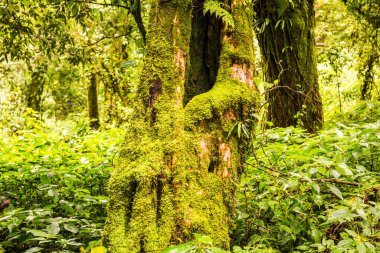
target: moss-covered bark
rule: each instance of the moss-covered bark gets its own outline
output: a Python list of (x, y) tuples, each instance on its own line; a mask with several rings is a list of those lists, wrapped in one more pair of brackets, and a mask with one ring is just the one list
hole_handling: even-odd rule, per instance
[(316, 52), (314, 36), (315, 19), (314, 14), (314, 0), (291, 1), (276, 1), (258, 0), (255, 5), (258, 31), (258, 40), (263, 55), (265, 80), (267, 82), (276, 84), (267, 90), (267, 96), (269, 104), (268, 113), (268, 119), (276, 126), (282, 127), (293, 126), (300, 124), (310, 132), (314, 132), (321, 128), (323, 118), (321, 98), (318, 90)]
[(215, 85), (209, 91), (195, 96), (184, 106), (185, 82), (191, 67), (189, 58), (191, 30), (191, 2), (187, 0), (156, 2), (152, 9), (151, 18), (147, 36), (147, 53), (133, 118), (120, 155), (120, 162), (111, 177), (109, 184), (110, 201), (104, 233), (103, 242), (111, 252), (158, 252), (170, 244), (176, 244), (192, 239), (193, 233), (210, 234), (215, 244), (225, 248), (229, 248), (229, 230), (233, 214), (235, 185), (238, 175), (237, 171), (241, 165), (244, 147), (239, 139), (233, 136), (227, 139), (227, 135), (236, 121), (245, 119), (255, 105), (255, 89), (252, 80), (253, 59), (251, 22), (252, 14), (242, 3), (234, 3), (232, 11), (236, 21), (236, 31), (226, 28), (220, 36), (223, 40), (218, 74)]

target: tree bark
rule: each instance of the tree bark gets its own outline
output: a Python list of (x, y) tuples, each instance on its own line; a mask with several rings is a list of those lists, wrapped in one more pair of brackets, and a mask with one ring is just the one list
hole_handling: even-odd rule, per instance
[(42, 96), (44, 88), (44, 85), (46, 81), (45, 78), (46, 69), (47, 67), (43, 65), (41, 65), (36, 70), (32, 72), (32, 78), (30, 83), (27, 88), (26, 93), (26, 97), (27, 107), (32, 109), (36, 112), (41, 112), (41, 108)]
[(185, 85), (201, 85), (186, 79), (192, 67), (189, 62), (204, 61), (204, 59), (188, 59), (196, 56), (190, 53), (192, 32), (197, 26), (192, 25), (192, 4), (189, 0), (157, 2), (152, 8), (149, 31), (147, 35), (147, 54), (132, 123), (130, 124), (120, 156), (120, 162), (110, 178), (109, 187), (110, 200), (102, 243), (112, 252), (158, 252), (171, 244), (176, 244), (192, 239), (193, 233), (209, 234), (217, 246), (229, 248), (229, 230), (234, 213), (235, 187), (238, 176), (238, 171), (242, 164), (246, 142), (232, 134), (227, 138), (228, 134), (236, 122), (245, 122), (248, 128), (253, 129), (253, 122), (247, 120), (256, 104), (256, 89), (253, 81), (252, 12), (242, 1), (236, 1), (230, 6), (235, 20), (235, 29), (225, 26), (219, 37), (219, 43), (221, 48), (218, 72), (215, 83), (212, 87), (205, 88), (201, 93), (191, 95), (188, 103), (183, 103), (188, 89)]
[(284, 5), (280, 4), (276, 1), (259, 0), (255, 5), (255, 10), (257, 19), (258, 37), (259, 44), (263, 56), (264, 68), (264, 78), (266, 82), (274, 84), (266, 90), (268, 102), (268, 120), (278, 127), (284, 127), (301, 125), (310, 132), (314, 132), (322, 127), (323, 115), (321, 98), (319, 93), (315, 42), (314, 35), (315, 20), (314, 13), (314, 0), (293, 1), (293, 5), (288, 1), (281, 1)]
[(90, 83), (88, 84), (87, 91), (87, 102), (88, 112), (90, 123), (90, 128), (95, 130), (99, 129), (100, 125), (99, 116), (98, 102), (97, 83), (97, 73), (93, 72), (90, 75)]
[(189, 51), (190, 57), (189, 62), (190, 68), (187, 73), (187, 77), (185, 85), (185, 91), (184, 104), (186, 104), (196, 95), (209, 91), (214, 85), (216, 81), (217, 72), (219, 67), (219, 60), (221, 48), (221, 37), (222, 22), (213, 15), (208, 14), (204, 15), (203, 12), (203, 8), (204, 0), (194, 0), (193, 2), (190, 47)]

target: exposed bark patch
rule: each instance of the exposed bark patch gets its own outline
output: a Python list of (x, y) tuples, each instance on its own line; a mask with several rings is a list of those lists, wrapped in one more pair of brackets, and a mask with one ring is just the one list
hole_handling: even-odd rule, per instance
[(208, 149), (206, 140), (202, 139), (200, 141), (200, 145), (201, 149), (200, 158), (204, 158), (207, 152), (208, 154), (209, 150), (210, 149)]
[(181, 86), (178, 85), (177, 88), (176, 92), (177, 98), (177, 106), (180, 106), (182, 103), (182, 95)]
[(190, 227), (191, 225), (191, 220), (189, 219), (184, 219), (184, 221), (183, 222), (186, 227)]
[(178, 49), (177, 52), (174, 57), (175, 67), (176, 65), (177, 71), (178, 69), (181, 75), (181, 80), (184, 81), (186, 76), (186, 54), (182, 51), (184, 50)]
[(229, 110), (227, 111), (225, 111), (223, 115), (224, 117), (231, 121), (235, 121), (236, 120), (236, 116), (234, 112), (235, 111)]
[(148, 108), (153, 107), (153, 106), (155, 102), (158, 98), (162, 91), (162, 84), (163, 86), (161, 79), (157, 78), (159, 79), (154, 80), (152, 85), (149, 91), (150, 95), (150, 97), (147, 104)]
[(254, 85), (253, 78), (253, 71), (252, 66), (245, 64), (233, 63), (231, 67), (231, 73), (230, 77), (238, 80), (244, 83), (245, 83), (251, 87), (255, 86)]
[(130, 187), (130, 193), (129, 191), (130, 196), (129, 198), (127, 211), (126, 216), (126, 224), (128, 224), (130, 220), (132, 213), (134, 201), (135, 195), (137, 190), (138, 184), (136, 181), (132, 181)]
[(162, 172), (158, 175), (157, 180), (156, 198), (157, 203), (156, 210), (156, 218), (158, 221), (161, 217), (161, 210), (160, 212), (161, 206), (161, 202), (163, 190), (163, 176)]
[(214, 160), (211, 160), (208, 168), (208, 172), (210, 173), (214, 173), (216, 168), (217, 168), (218, 164), (218, 162)]
[(140, 252), (138, 253), (146, 253), (145, 248), (145, 241), (143, 237), (141, 237), (140, 240), (139, 245), (140, 243)]
[(229, 174), (228, 169), (229, 168), (231, 167), (231, 150), (228, 144), (227, 143), (223, 143), (219, 145), (219, 149), (220, 153), (222, 156), (224, 162), (226, 163), (227, 167), (224, 167), (223, 173), (223, 177), (228, 177)]
[(175, 165), (176, 167), (177, 162), (177, 158), (176, 154), (173, 154), (171, 160), (171, 169), (174, 169)]
[(159, 79), (154, 80), (152, 85), (149, 91), (150, 95), (149, 99), (147, 103), (147, 107), (149, 108), (153, 108), (151, 112), (151, 126), (153, 126), (156, 121), (157, 115), (157, 109), (155, 108), (153, 107), (160, 94), (162, 93), (162, 84), (163, 86), (161, 79), (157, 78)]

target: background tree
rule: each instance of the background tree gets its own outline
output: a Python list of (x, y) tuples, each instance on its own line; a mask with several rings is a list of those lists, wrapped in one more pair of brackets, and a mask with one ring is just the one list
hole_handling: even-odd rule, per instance
[(274, 84), (266, 89), (268, 104), (268, 120), (272, 122), (275, 126), (282, 127), (293, 126), (300, 124), (310, 132), (314, 132), (321, 128), (323, 119), (322, 106), (321, 98), (319, 93), (316, 54), (314, 35), (315, 20), (314, 13), (314, 1), (290, 1), (286, 0), (274, 1), (266, 1), (256, 1), (254, 7), (256, 14), (256, 25), (257, 35), (263, 59), (264, 75), (265, 82)]
[[(350, 111), (356, 107), (366, 108), (371, 111), (370, 104), (379, 97), (378, 82), (379, 70), (376, 58), (378, 45), (378, 39), (376, 29), (363, 18), (357, 14), (347, 5), (341, 1), (336, 0), (328, 2), (322, 1), (316, 1), (316, 15), (317, 19), (316, 38), (318, 49), (319, 77), (320, 85), (324, 88), (320, 90), (323, 98), (326, 119), (330, 118), (331, 115), (335, 115), (335, 121), (340, 119), (336, 116), (335, 111), (342, 105), (341, 116)], [(357, 102), (360, 98), (363, 102)], [(375, 57), (371, 57), (372, 53)]]
[(379, 40), (380, 22), (380, 2), (372, 0), (368, 1), (354, 0), (343, 0), (349, 11), (351, 11), (359, 20), (363, 20), (365, 22), (361, 22), (362, 31), (365, 35), (361, 38), (366, 45), (360, 49), (360, 54), (363, 59), (359, 73), (362, 78), (361, 95), (361, 100), (370, 99), (371, 97), (371, 92), (374, 88), (375, 82), (376, 82), (375, 77), (376, 67), (380, 62), (380, 44)]

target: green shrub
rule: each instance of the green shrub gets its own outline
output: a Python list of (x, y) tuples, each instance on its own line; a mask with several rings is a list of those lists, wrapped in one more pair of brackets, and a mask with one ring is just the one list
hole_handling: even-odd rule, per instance
[(99, 242), (101, 233), (105, 218), (105, 208), (108, 201), (107, 194), (107, 180), (112, 169), (119, 145), (124, 135), (123, 131), (119, 129), (113, 129), (101, 132), (91, 132), (84, 124), (67, 124), (52, 128), (34, 118), (29, 118), (25, 122), (30, 121), (34, 124), (26, 124), (21, 128), (15, 131), (4, 128), (0, 133), (0, 195), (4, 195), (11, 201), (11, 205), (0, 217), (0, 244), (6, 252), (78, 252), (80, 246), (85, 246), (91, 242), (90, 247), (95, 247)]
[(246, 161), (247, 165), (238, 196), (238, 212), (234, 234), (235, 244), (252, 246), (259, 245), (266, 245), (285, 252), (379, 252), (380, 248), (379, 220), (380, 216), (380, 186), (379, 182), (380, 162), (380, 122), (370, 124), (345, 126), (341, 124), (334, 129), (327, 130), (317, 135), (310, 135), (299, 129), (294, 128), (280, 129), (273, 129), (259, 136), (255, 141), (253, 151)]

